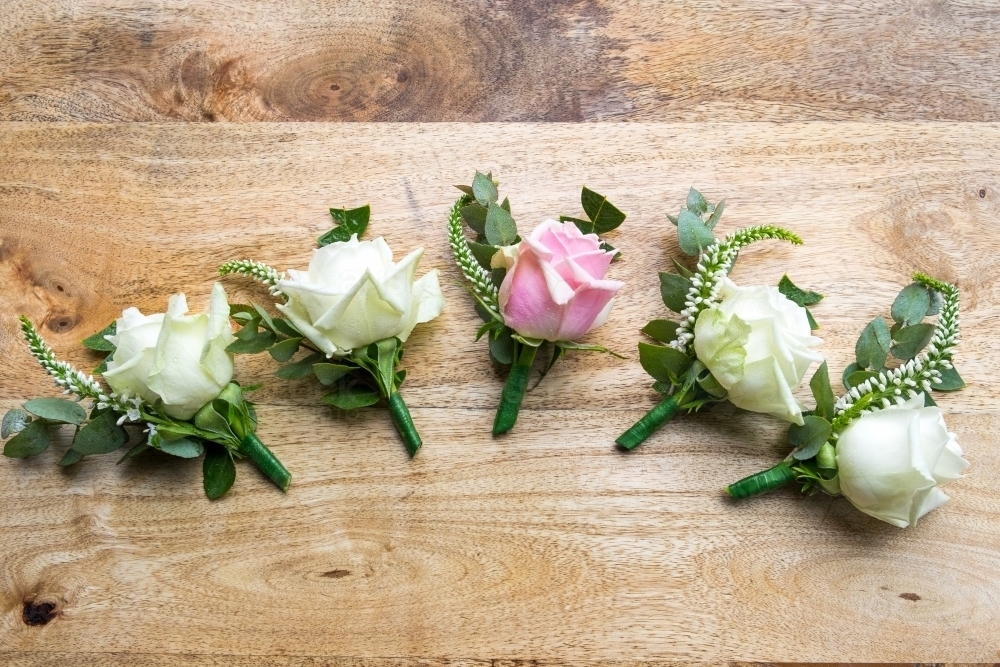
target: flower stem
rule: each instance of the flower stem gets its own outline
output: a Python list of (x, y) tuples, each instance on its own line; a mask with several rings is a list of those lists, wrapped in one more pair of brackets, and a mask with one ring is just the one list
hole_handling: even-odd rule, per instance
[(500, 403), (498, 407), (492, 433), (496, 435), (508, 432), (516, 423), (521, 405), (527, 388), (531, 367), (538, 348), (522, 344), (514, 364), (511, 368), (503, 390)]
[(762, 494), (794, 481), (796, 475), (788, 461), (784, 461), (773, 467), (754, 474), (740, 480), (724, 488), (725, 492), (736, 500)]
[(677, 394), (667, 396), (617, 439), (615, 443), (627, 450), (632, 450), (643, 442), (657, 430), (672, 419), (677, 413), (679, 403)]
[(265, 475), (269, 478), (283, 491), (287, 491), (291, 481), (291, 475), (271, 451), (254, 433), (250, 431), (242, 440), (238, 450), (249, 457)]
[(414, 456), (422, 445), (422, 441), (416, 428), (413, 422), (409, 411), (401, 395), (398, 391), (394, 391), (388, 399), (390, 411), (394, 425), (402, 438), (408, 453), (411, 458)]

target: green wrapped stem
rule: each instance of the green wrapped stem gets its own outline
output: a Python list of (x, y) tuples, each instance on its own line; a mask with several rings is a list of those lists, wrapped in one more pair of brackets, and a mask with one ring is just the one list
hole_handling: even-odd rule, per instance
[(740, 499), (759, 495), (780, 487), (795, 480), (796, 475), (788, 461), (783, 462), (769, 469), (751, 475), (725, 487), (724, 491), (735, 499)]
[(422, 441), (412, 419), (408, 409), (400, 393), (394, 391), (390, 396), (388, 401), (393, 422), (396, 428), (403, 440), (408, 453), (411, 458), (416, 454), (422, 444)]
[(512, 429), (517, 420), (519, 412), (528, 384), (531, 367), (538, 348), (522, 344), (516, 360), (512, 366), (505, 384), (497, 411), (493, 428), (493, 435), (505, 433)]
[(671, 395), (666, 397), (617, 439), (615, 443), (627, 450), (632, 450), (643, 442), (657, 430), (672, 419), (678, 411), (677, 395)]
[(283, 491), (287, 491), (292, 476), (271, 451), (254, 433), (250, 432), (241, 440), (239, 452), (249, 457), (266, 476), (270, 479)]

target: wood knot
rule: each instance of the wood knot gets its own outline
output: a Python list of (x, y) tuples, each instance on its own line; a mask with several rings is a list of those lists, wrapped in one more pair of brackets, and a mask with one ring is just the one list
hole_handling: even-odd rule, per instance
[(980, 189), (979, 192), (979, 197), (981, 198), (985, 198), (986, 196), (986, 190), (984, 189)]
[(350, 571), (343, 569), (336, 569), (330, 571), (324, 572), (321, 576), (328, 578), (335, 578), (339, 579), (350, 575)]
[(44, 326), (54, 333), (59, 334), (68, 332), (75, 328), (78, 322), (78, 318), (75, 315), (69, 314), (52, 313), (45, 319)]
[(918, 595), (914, 593), (902, 593), (898, 595), (900, 598), (915, 602), (923, 599)]
[(57, 611), (57, 605), (50, 602), (36, 602), (34, 598), (30, 598), (25, 600), (23, 604), (22, 617), (23, 622), (30, 626), (40, 626), (45, 625), (55, 618)]

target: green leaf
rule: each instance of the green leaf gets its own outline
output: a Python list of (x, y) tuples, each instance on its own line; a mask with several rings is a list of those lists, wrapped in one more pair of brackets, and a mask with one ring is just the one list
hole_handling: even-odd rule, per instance
[(24, 409), (35, 416), (54, 422), (73, 424), (79, 425), (83, 423), (87, 416), (86, 412), (78, 402), (66, 399), (45, 397), (29, 400), (24, 405)]
[(492, 271), (491, 261), (498, 249), (496, 246), (469, 241), (468, 244), (469, 248), (477, 262), (488, 271)]
[(12, 458), (23, 458), (41, 453), (47, 449), (50, 443), (50, 434), (46, 422), (37, 420), (29, 423), (16, 435), (6, 442), (3, 451), (4, 456)]
[(116, 329), (117, 321), (114, 321), (101, 331), (86, 338), (82, 341), (82, 345), (87, 348), (92, 350), (104, 352), (113, 352), (116, 348), (111, 342), (105, 339), (105, 336), (112, 336), (116, 334)]
[(686, 279), (690, 279), (694, 276), (694, 272), (688, 269), (678, 262), (676, 258), (672, 258), (672, 262), (678, 274)]
[[(588, 344), (578, 343), (574, 341), (558, 341), (553, 344), (565, 351), (573, 350), (580, 351), (588, 351), (605, 353), (620, 359), (628, 358), (603, 346), (595, 344)], [(542, 340), (542, 343), (547, 342)]]
[(510, 205), (509, 198), (506, 197), (500, 205), (507, 213), (511, 213), (511, 209)]
[(128, 441), (128, 436), (124, 429), (117, 425), (118, 416), (111, 409), (105, 409), (98, 416), (79, 429), (75, 436), (71, 448), (85, 455), (95, 455), (108, 453), (117, 450)]
[(236, 468), (231, 454), (226, 448), (211, 443), (207, 449), (203, 463), (203, 486), (207, 497), (213, 500), (224, 496), (235, 482)]
[(569, 216), (559, 215), (559, 222), (571, 222), (584, 234), (594, 233), (594, 223), (588, 220), (584, 220)]
[(340, 364), (328, 363), (316, 363), (312, 365), (313, 371), (319, 380), (323, 385), (331, 385), (344, 376), (354, 371), (358, 370), (359, 367)]
[(811, 312), (808, 308), (805, 308), (808, 323), (811, 331), (815, 331), (821, 328), (816, 321)]
[(640, 357), (640, 363), (647, 373), (655, 379), (662, 382), (676, 382), (677, 378), (681, 378), (691, 365), (693, 361), (690, 357), (676, 349), (671, 347), (640, 342), (638, 345)]
[(235, 354), (255, 354), (268, 349), (276, 342), (276, 335), (270, 331), (261, 331), (254, 337), (248, 340), (244, 340), (238, 339), (229, 345), (226, 350)]
[(472, 184), (473, 197), (483, 206), (487, 206), (491, 203), (496, 203), (498, 199), (498, 190), (492, 178), (492, 173), (484, 174), (477, 171)]
[(30, 422), (30, 418), (27, 412), (19, 408), (15, 408), (8, 411), (4, 416), (0, 425), (0, 438), (6, 439), (9, 436), (19, 432)]
[(842, 374), (842, 382), (846, 389), (851, 389), (853, 385), (850, 384), (849, 381), (850, 376), (859, 371), (863, 368), (857, 363), (850, 363), (844, 370)]
[(488, 242), (493, 245), (509, 245), (515, 242), (518, 234), (515, 222), (509, 213), (495, 203), (491, 203), (487, 211), (485, 227), (485, 235)]
[(256, 303), (251, 302), (252, 307), (254, 308), (256, 312), (259, 316), (266, 327), (268, 329), (272, 331), (274, 330), (274, 323), (272, 319), (270, 314), (264, 309)]
[(288, 338), (277, 343), (268, 350), (270, 354), (276, 361), (285, 362), (292, 358), (298, 350), (302, 341), (302, 338)]
[(933, 398), (931, 396), (930, 392), (924, 392), (924, 407), (936, 407), (937, 405)]
[(870, 322), (863, 331), (856, 344), (856, 357), (858, 365), (865, 368), (879, 369), (884, 367), (891, 343), (891, 336), (885, 320), (880, 316)]
[(703, 373), (699, 375), (696, 381), (701, 388), (708, 393), (717, 398), (723, 398), (728, 392), (706, 368)]
[(262, 333), (259, 330), (260, 320), (259, 316), (255, 315), (244, 325), (236, 332), (235, 337), (240, 340), (247, 341), (252, 340)]
[(303, 334), (288, 320), (283, 318), (274, 318), (272, 320), (275, 331), (291, 338), (304, 338)]
[(466, 185), (455, 185), (455, 187), (470, 197), (474, 195), (471, 186)]
[(583, 186), (581, 194), (581, 205), (593, 224), (593, 231), (598, 234), (604, 234), (620, 226), (627, 216), (609, 202), (606, 197)]
[(793, 455), (796, 460), (804, 460), (814, 457), (820, 449), (830, 438), (832, 434), (832, 427), (829, 421), (819, 416), (810, 415), (803, 417), (804, 422), (802, 426), (792, 424), (788, 431), (788, 442), (797, 448)]
[(702, 216), (707, 212), (708, 202), (701, 193), (692, 187), (690, 189), (686, 199), (686, 208), (698, 216)]
[(926, 313), (926, 316), (930, 316), (937, 315), (940, 311), (943, 304), (943, 295), (935, 290), (930, 290), (931, 299), (930, 300), (930, 304)]
[(868, 371), (863, 370), (854, 372), (847, 378), (851, 388), (856, 387), (868, 380), (878, 377), (878, 373), (874, 371)]
[(96, 375), (103, 375), (107, 370), (108, 363), (112, 358), (113, 355), (109, 355), (91, 372)]
[(802, 307), (813, 305), (817, 303), (823, 299), (823, 295), (816, 292), (803, 290), (795, 285), (786, 274), (779, 280), (778, 287), (779, 292), (791, 301)]
[(894, 321), (905, 327), (920, 322), (927, 313), (931, 306), (931, 293), (923, 284), (915, 282), (901, 289), (891, 307), (891, 315)]
[(810, 387), (816, 403), (816, 413), (820, 416), (828, 420), (832, 420), (834, 416), (835, 396), (830, 382), (827, 362), (825, 360), (814, 374), (810, 381)]
[(678, 220), (678, 239), (681, 250), (686, 254), (696, 256), (704, 249), (714, 244), (715, 240), (711, 230), (705, 224), (699, 216), (685, 209), (680, 212)]
[(941, 377), (936, 382), (932, 382), (932, 388), (939, 391), (952, 391), (964, 388), (966, 384), (960, 376), (956, 369), (953, 367), (949, 369), (940, 369)]
[(334, 391), (323, 396), (322, 401), (327, 404), (346, 410), (350, 410), (372, 405), (378, 402), (380, 396), (379, 392), (359, 383), (359, 384), (341, 387)]
[(184, 438), (173, 440), (160, 440), (159, 449), (163, 452), (181, 458), (196, 458), (202, 454), (204, 450), (204, 445), (200, 442), (192, 439)]
[(721, 200), (716, 206), (713, 212), (706, 222), (706, 226), (710, 229), (714, 229), (721, 218), (725, 205), (725, 200)]
[(350, 240), (351, 236), (356, 234), (359, 238), (363, 235), (368, 225), (370, 217), (370, 205), (367, 204), (361, 207), (353, 209), (339, 209), (331, 208), (330, 213), (337, 225), (332, 229), (318, 238), (317, 243), (322, 247), (334, 242), (345, 242)]
[(490, 357), (497, 363), (501, 365), (511, 365), (513, 362), (514, 348), (515, 343), (512, 337), (513, 330), (508, 327), (504, 326), (496, 337), (492, 336), (488, 338)]
[(195, 426), (200, 429), (216, 434), (225, 439), (230, 439), (237, 442), (239, 440), (233, 432), (226, 417), (219, 411), (216, 404), (219, 403), (222, 408), (227, 411), (228, 405), (220, 401), (212, 401), (201, 408), (195, 415), (193, 419)]
[(487, 211), (487, 207), (477, 203), (473, 203), (460, 208), (460, 214), (462, 218), (468, 226), (480, 235), (485, 235), (485, 230)]
[(934, 334), (935, 326), (929, 323), (919, 323), (909, 326), (905, 326), (897, 331), (894, 337), (895, 344), (890, 349), (891, 354), (899, 360), (908, 360), (914, 357), (927, 345)]
[(151, 448), (145, 441), (142, 441), (137, 444), (126, 452), (118, 461), (115, 465), (119, 465), (124, 462)]
[(324, 355), (316, 353), (304, 358), (298, 362), (281, 367), (274, 373), (278, 377), (287, 380), (296, 380), (305, 378), (313, 374), (313, 365), (324, 359)]
[(84, 456), (84, 454), (70, 447), (64, 454), (63, 457), (59, 460), (58, 465), (65, 467), (79, 462)]
[(661, 296), (665, 305), (671, 310), (678, 313), (684, 310), (688, 292), (692, 286), (689, 280), (677, 274), (666, 272), (659, 272)]
[(662, 343), (671, 343), (676, 337), (676, 331), (679, 325), (678, 323), (668, 320), (651, 320), (640, 332)]

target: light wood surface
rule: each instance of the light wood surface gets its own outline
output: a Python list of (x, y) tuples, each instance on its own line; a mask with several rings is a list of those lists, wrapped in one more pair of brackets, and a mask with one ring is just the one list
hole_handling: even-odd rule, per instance
[(849, 119), (997, 121), (1000, 96), (999, 6), (987, 0), (736, 1), (502, 0), (287, 0), (280, 2), (193, 0), (136, 3), (125, 0), (5, 0), (0, 17), (0, 120), (169, 121), (385, 121), (776, 120)]
[[(405, 395), (426, 444), (409, 462), (383, 408), (339, 416), (318, 404), (320, 386), (272, 379), (269, 357), (238, 358), (237, 378), (268, 383), (259, 393), (262, 436), (294, 474), (287, 496), (242, 463), (233, 492), (217, 503), (203, 498), (199, 463), (147, 456), (116, 467), (112, 456), (90, 458), (66, 471), (55, 466), (64, 444), (28, 461), (0, 460), (0, 662), (84, 664), (393, 664), (419, 658), (431, 664), (473, 664), (493, 659), (572, 663), (625, 660), (995, 661), (1000, 658), (1000, 461), (994, 351), (996, 347), (1000, 127), (984, 123), (841, 123), (790, 124), (270, 124), (236, 125), (6, 123), (0, 126), (0, 348), (4, 364), (0, 408), (56, 391), (21, 345), (15, 315), (30, 316), (62, 357), (88, 367), (95, 362), (77, 343), (129, 305), (161, 311), (171, 293), (184, 290), (193, 306), (204, 305), (218, 263), (249, 256), (283, 269), (307, 264), (315, 237), (329, 227), (328, 207), (373, 202), (370, 236), (384, 235), (400, 257), (413, 245), (427, 248), (420, 270), (440, 269), (447, 310), (407, 342)], [(964, 336), (957, 363), (970, 388), (938, 399), (974, 467), (946, 489), (953, 500), (909, 531), (892, 528), (827, 497), (802, 498), (789, 489), (736, 505), (722, 497), (721, 486), (775, 461), (786, 452), (781, 424), (725, 406), (678, 420), (631, 455), (614, 450), (613, 439), (655, 401), (634, 350), (644, 322), (665, 315), (655, 273), (680, 255), (664, 213), (677, 211), (690, 184), (728, 202), (721, 231), (763, 221), (788, 226), (807, 241), (801, 249), (770, 242), (744, 252), (733, 276), (739, 283), (776, 282), (786, 270), (798, 284), (828, 295), (814, 310), (834, 375), (851, 360), (855, 338), (917, 269), (959, 283)], [(446, 246), (445, 214), (457, 191), (478, 167), (496, 172), (523, 232), (548, 215), (578, 213), (581, 183), (604, 193), (630, 217), (609, 239), (625, 253), (610, 273), (628, 283), (607, 324), (588, 338), (630, 355), (629, 360), (581, 353), (561, 362), (528, 398), (515, 432), (495, 440), (488, 433), (503, 381), (473, 336), (478, 323)], [(55, 604), (55, 619), (35, 628), (21, 621), (26, 600)], [(265, 291), (240, 279), (224, 280), (232, 298), (266, 301)]]

